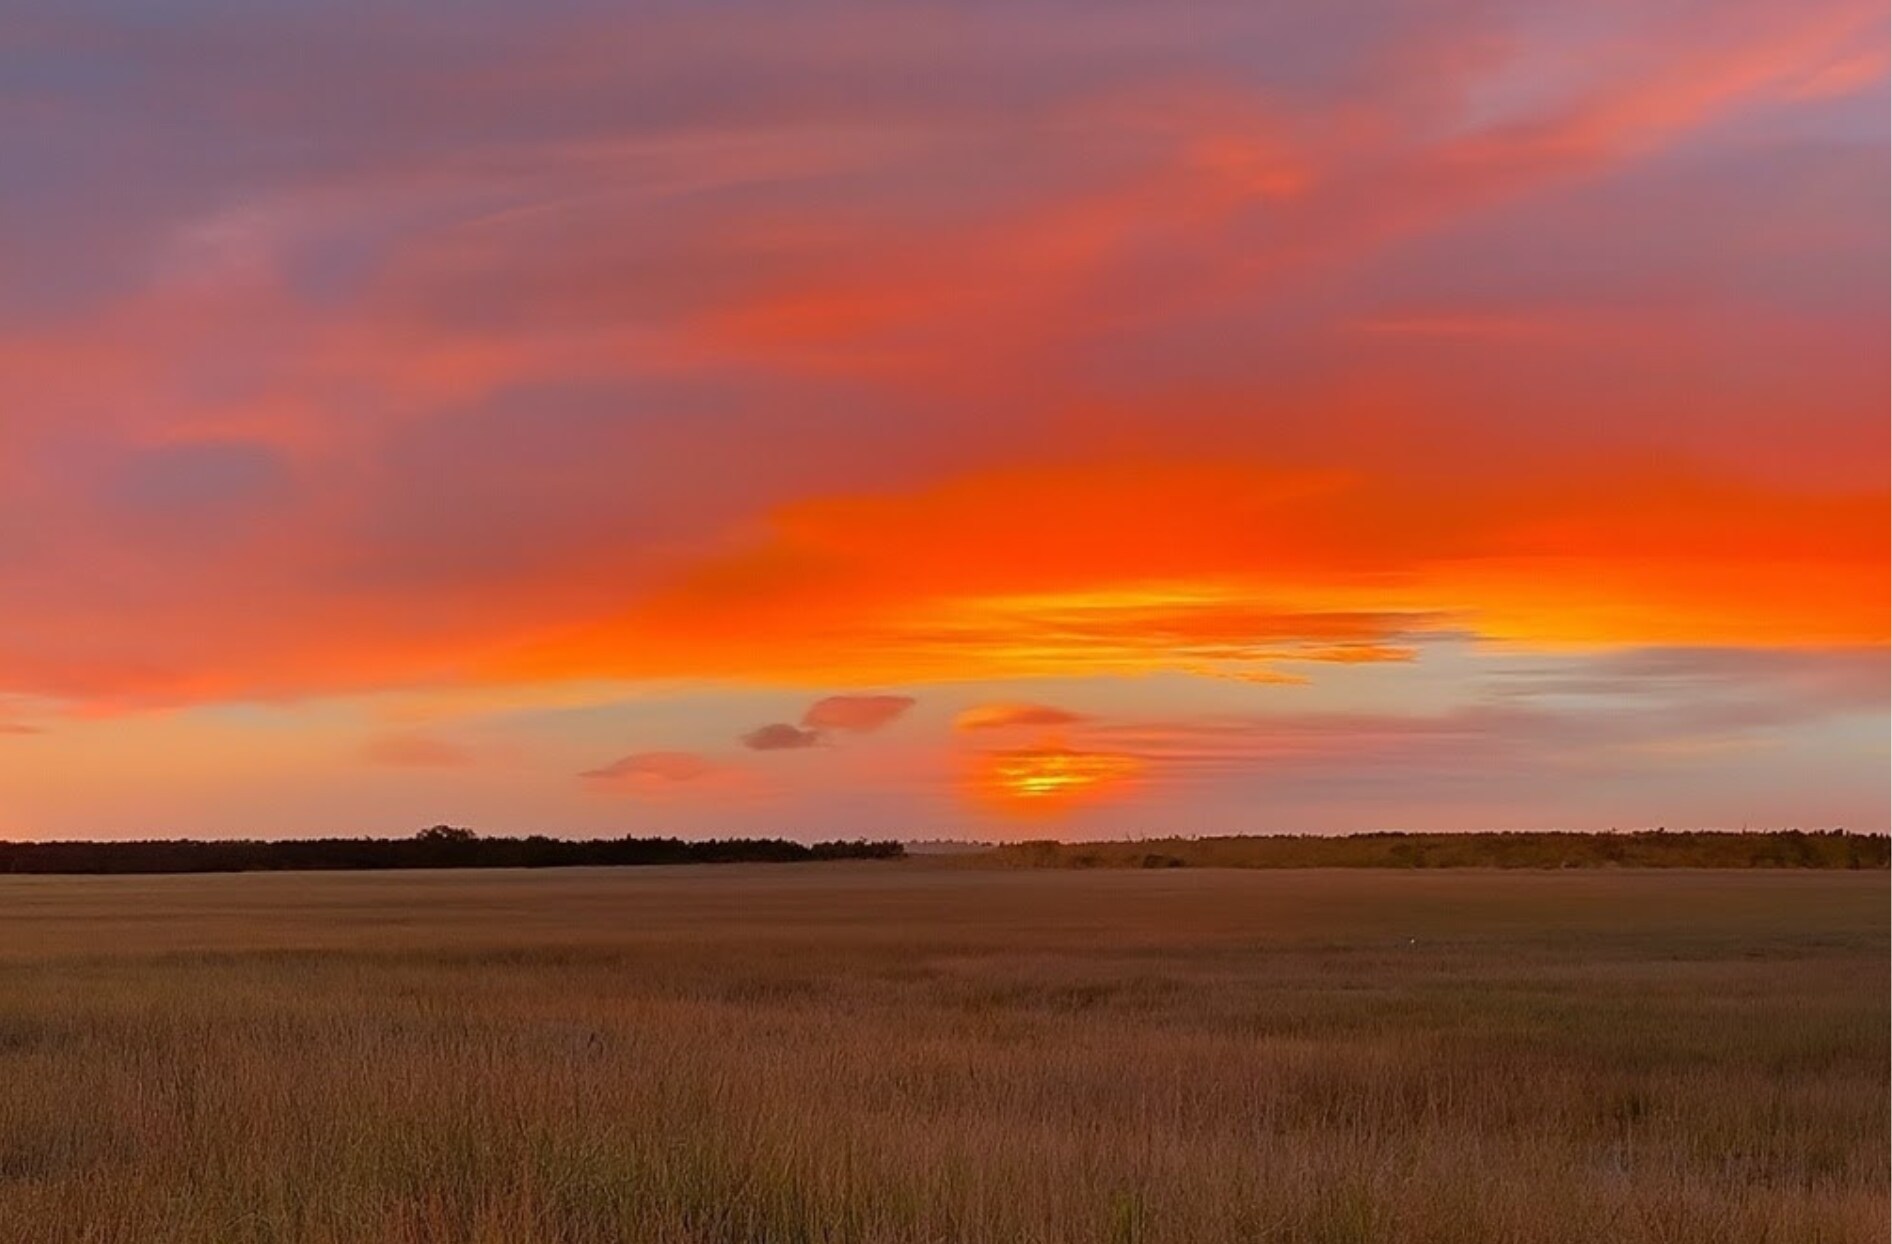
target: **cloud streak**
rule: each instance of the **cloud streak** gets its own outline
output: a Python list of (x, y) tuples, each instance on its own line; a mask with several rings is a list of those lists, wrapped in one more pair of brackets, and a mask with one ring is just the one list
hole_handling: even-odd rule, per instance
[(476, 753), (471, 749), (447, 740), (414, 734), (396, 734), (370, 739), (361, 749), (362, 758), (372, 764), (402, 768), (432, 769), (469, 767), (477, 761)]
[(630, 753), (599, 767), (581, 772), (578, 777), (600, 786), (636, 790), (648, 790), (668, 785), (681, 785), (701, 782), (722, 773), (721, 768), (701, 755), (689, 752), (656, 750)]
[(955, 717), (954, 728), (962, 732), (1006, 729), (1020, 727), (1057, 727), (1084, 721), (1082, 714), (1049, 705), (1028, 703), (993, 703), (977, 705), (962, 711)]

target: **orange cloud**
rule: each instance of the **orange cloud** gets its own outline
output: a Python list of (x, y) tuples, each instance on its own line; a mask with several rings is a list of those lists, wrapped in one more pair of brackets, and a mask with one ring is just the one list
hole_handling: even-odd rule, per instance
[[(531, 576), (531, 592), (475, 583), (448, 609), (425, 580), (368, 592), (311, 592), (296, 582), (298, 561), (265, 541), (191, 564), (188, 598), (128, 563), (98, 606), (75, 616), (50, 602), (0, 625), (0, 684), (106, 705), (291, 695), (379, 686), (680, 677), (867, 686), (990, 677), (1190, 671), (1267, 683), (1304, 678), (1323, 664), (1410, 660), (1410, 634), (1449, 628), (1524, 647), (1666, 644), (1822, 647), (1885, 642), (1887, 497), (1743, 482), (1644, 460), (1577, 460), (1458, 475), (1439, 463), (1397, 470), (1367, 460), (1349, 471), (1188, 461), (1027, 466), (975, 471), (926, 486), (784, 504), (725, 548), (626, 579), (610, 594), (561, 558)], [(226, 592), (219, 576), (233, 566), (287, 604), (204, 614)], [(818, 729), (889, 720), (892, 702), (868, 698), (820, 709)], [(102, 607), (119, 597), (143, 602), (135, 612)]]
[(955, 719), (954, 728), (960, 731), (976, 731), (1028, 726), (1062, 726), (1083, 720), (1082, 715), (1049, 705), (1025, 703), (997, 703), (974, 706), (959, 713)]
[(805, 502), (778, 512), (765, 541), (693, 567), (614, 624), (567, 635), (501, 672), (530, 677), (573, 671), (907, 682), (970, 677), (1192, 670), (1278, 681), (1275, 665), (1412, 660), (1401, 634), (1453, 628), (1524, 646), (1623, 646), (1653, 643), (1809, 647), (1883, 642), (1886, 629), (1886, 498), (1814, 496), (1637, 467), (1577, 464), (1568, 472), (1431, 487), (1409, 479), (1217, 465), (1018, 469), (964, 477), (925, 491)]

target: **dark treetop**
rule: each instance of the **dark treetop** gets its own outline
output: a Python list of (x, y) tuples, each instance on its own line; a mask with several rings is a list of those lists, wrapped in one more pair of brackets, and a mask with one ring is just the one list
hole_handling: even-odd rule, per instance
[(467, 829), (437, 825), (407, 839), (325, 838), (298, 840), (188, 840), (0, 842), (0, 873), (168, 873), (335, 869), (474, 868), (633, 865), (897, 858), (904, 853), (899, 842), (837, 841), (807, 845), (782, 839), (733, 838), (703, 841), (629, 837), (601, 840), (566, 840), (537, 835), (525, 837), (482, 837)]

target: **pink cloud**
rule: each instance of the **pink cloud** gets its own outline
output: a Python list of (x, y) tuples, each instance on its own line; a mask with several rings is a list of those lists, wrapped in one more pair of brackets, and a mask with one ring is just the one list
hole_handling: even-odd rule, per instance
[(823, 739), (819, 730), (804, 729), (788, 723), (771, 723), (745, 733), (741, 739), (744, 746), (752, 750), (765, 751), (792, 750), (810, 748), (820, 745)]
[(634, 786), (652, 783), (691, 783), (721, 772), (721, 767), (694, 753), (674, 751), (648, 751), (629, 754), (607, 764), (580, 774), (581, 778), (600, 784)]
[(838, 730), (859, 733), (871, 732), (882, 728), (907, 712), (917, 702), (911, 696), (882, 694), (878, 695), (840, 695), (827, 697), (814, 703), (803, 716), (802, 725), (812, 731)]

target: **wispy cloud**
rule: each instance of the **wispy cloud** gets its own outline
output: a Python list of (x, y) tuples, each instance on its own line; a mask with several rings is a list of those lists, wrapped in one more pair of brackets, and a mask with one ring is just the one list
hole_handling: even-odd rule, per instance
[(720, 767), (696, 753), (673, 751), (647, 751), (628, 754), (597, 768), (582, 772), (579, 776), (594, 783), (635, 787), (656, 784), (697, 782), (718, 773)]
[(472, 748), (446, 740), (417, 734), (398, 734), (378, 737), (370, 740), (361, 747), (362, 758), (373, 764), (409, 768), (463, 768), (474, 764), (478, 756)]

